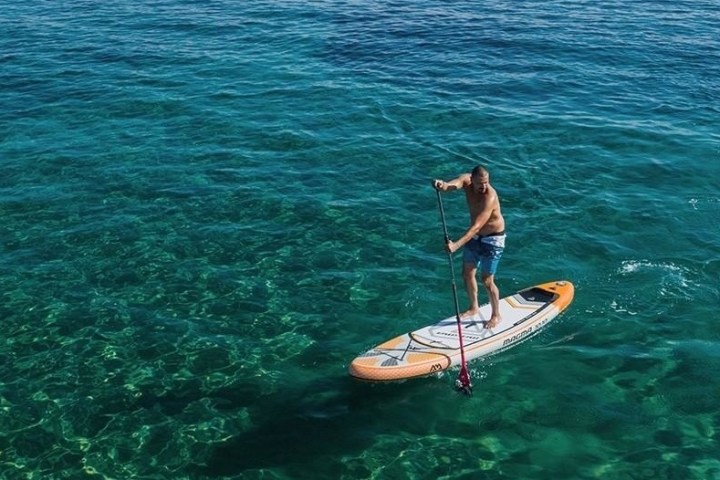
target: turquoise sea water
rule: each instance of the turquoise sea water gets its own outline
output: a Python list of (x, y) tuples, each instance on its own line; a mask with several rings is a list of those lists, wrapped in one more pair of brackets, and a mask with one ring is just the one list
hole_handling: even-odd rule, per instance
[[(720, 479), (720, 329), (717, 325), (720, 290), (720, 9), (717, 1), (419, 1), (415, 2), (181, 1), (0, 2), (0, 321), (0, 479), (86, 478), (139, 479), (293, 478)], [(470, 364), (476, 394), (468, 398), (453, 392), (455, 374), (382, 385), (357, 382), (346, 375), (350, 360), (379, 342), (453, 313), (450, 279), (432, 178), (448, 178), (485, 163), (502, 200), (509, 236), (496, 281), (503, 294), (557, 278), (574, 282), (577, 296), (567, 312), (535, 338), (511, 350)], [(451, 237), (463, 233), (468, 218), (461, 195), (444, 197)]]

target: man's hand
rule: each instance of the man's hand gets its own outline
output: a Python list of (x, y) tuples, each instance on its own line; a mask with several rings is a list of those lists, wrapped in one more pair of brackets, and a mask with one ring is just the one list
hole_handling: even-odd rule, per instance
[(439, 179), (435, 179), (434, 181), (433, 179), (433, 185), (436, 190), (445, 191), (446, 187), (446, 183), (443, 181)]
[(450, 240), (448, 240), (446, 244), (446, 248), (449, 253), (455, 253), (459, 248), (456, 244), (456, 243)]

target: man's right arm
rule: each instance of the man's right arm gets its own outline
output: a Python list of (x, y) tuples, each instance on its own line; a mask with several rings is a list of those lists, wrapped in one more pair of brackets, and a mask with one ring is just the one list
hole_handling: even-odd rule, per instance
[(470, 175), (468, 174), (463, 174), (458, 177), (450, 181), (446, 182), (438, 179), (434, 180), (433, 184), (435, 188), (441, 191), (458, 190), (464, 187), (469, 179)]

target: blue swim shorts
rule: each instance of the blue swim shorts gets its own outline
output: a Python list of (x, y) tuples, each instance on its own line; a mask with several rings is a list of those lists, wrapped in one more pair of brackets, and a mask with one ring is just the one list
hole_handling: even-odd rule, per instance
[(463, 252), (463, 262), (472, 264), (481, 269), (482, 274), (493, 275), (496, 273), (498, 265), (503, 253), (506, 235), (485, 236), (477, 236), (470, 240), (465, 246)]

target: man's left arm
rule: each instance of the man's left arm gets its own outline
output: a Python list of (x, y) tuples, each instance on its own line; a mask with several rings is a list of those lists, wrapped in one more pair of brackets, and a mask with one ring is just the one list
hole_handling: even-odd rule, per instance
[(489, 201), (487, 206), (481, 211), (465, 234), (456, 241), (455, 242), (451, 241), (447, 243), (447, 248), (450, 253), (453, 253), (460, 249), (476, 235), (477, 235), (490, 218), (492, 211), (492, 207)]

